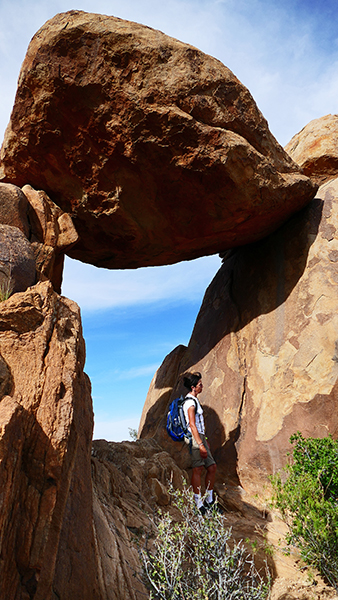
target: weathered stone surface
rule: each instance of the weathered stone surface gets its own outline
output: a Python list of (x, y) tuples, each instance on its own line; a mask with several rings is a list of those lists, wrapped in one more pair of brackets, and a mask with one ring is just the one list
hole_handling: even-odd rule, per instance
[(109, 268), (120, 268), (167, 264), (208, 254), (259, 239), (271, 232), (313, 197), (316, 187), (307, 179), (275, 140), (249, 92), (223, 64), (198, 50), (147, 27), (115, 18), (74, 11), (55, 16), (42, 27), (31, 42), (22, 68), (14, 107), (1, 152), (1, 179), (21, 186), (28, 182), (37, 189), (42, 189), (65, 211), (71, 215), (81, 240), (67, 253), (75, 258)]
[[(206, 408), (206, 419), (211, 447), (218, 464), (219, 480), (236, 482), (246, 489), (260, 490), (268, 475), (281, 468), (285, 462), (291, 434), (298, 430), (307, 436), (321, 437), (329, 433), (338, 437), (338, 360), (337, 356), (338, 336), (338, 179), (321, 186), (316, 198), (302, 211), (266, 240), (230, 252), (207, 291), (186, 353), (180, 349), (167, 358), (155, 376), (147, 400), (147, 414), (143, 415), (140, 430), (142, 436), (155, 436), (166, 450), (174, 455), (179, 464), (186, 466), (186, 450), (173, 442), (164, 434), (164, 418), (169, 398), (183, 391), (179, 384), (179, 376), (186, 368), (202, 371), (205, 387), (200, 399)], [(157, 417), (163, 415), (161, 423)]]
[(300, 165), (305, 175), (312, 178), (316, 183), (321, 184), (329, 180), (336, 178), (338, 174), (338, 115), (333, 115), (329, 114), (321, 118), (315, 119), (306, 125), (299, 133), (294, 136), (286, 146), (285, 149), (295, 162)]
[(29, 208), (30, 232), (29, 238), (32, 244), (35, 257), (38, 281), (44, 281), (49, 280), (53, 283), (54, 290), (60, 293), (62, 280), (64, 257), (65, 251), (74, 245), (78, 240), (78, 235), (69, 214), (63, 212), (48, 196), (45, 192), (34, 190), (31, 186), (26, 184), (22, 190), (28, 201)]
[(4, 225), (0, 224), (0, 282), (1, 290), (3, 294), (14, 292), (24, 291), (30, 286), (34, 285), (36, 280), (36, 268), (34, 255), (32, 246), (20, 229), (9, 225)]
[(92, 506), (90, 460), (92, 425), (92, 412), (89, 381), (83, 372), (85, 356), (79, 309), (75, 303), (57, 295), (49, 282), (40, 283), (0, 304), (0, 337), (1, 379), (6, 382), (0, 404), (0, 597), (7, 600), (43, 600), (79, 598), (91, 600), (99, 599), (92, 518)]
[(21, 230), (28, 239), (30, 231), (28, 216), (29, 204), (25, 195), (19, 187), (9, 184), (0, 183), (0, 224), (13, 226)]
[[(149, 595), (140, 582), (140, 565), (138, 549), (146, 544), (151, 547), (154, 529), (151, 520), (161, 506), (164, 512), (169, 511), (174, 520), (180, 520), (179, 512), (172, 505), (167, 483), (171, 480), (175, 488), (181, 489), (183, 480), (188, 475), (179, 469), (171, 457), (152, 439), (116, 443), (99, 440), (93, 442), (94, 520), (100, 568), (100, 582), (103, 600), (141, 600)], [(226, 512), (224, 517), (236, 541), (249, 539), (248, 550), (252, 550), (251, 543), (256, 545), (255, 559), (257, 567), (265, 570), (267, 543), (274, 552), (267, 559), (273, 582), (271, 600), (290, 600), (300, 598), (304, 600), (337, 600), (333, 589), (325, 585), (318, 576), (314, 574), (315, 587), (310, 584), (308, 572), (299, 569), (299, 554), (293, 550), (288, 557), (282, 552), (283, 540), (287, 530), (286, 525), (262, 503), (239, 488), (222, 487), (220, 501)]]
[[(63, 212), (48, 196), (45, 192), (35, 190), (29, 185), (25, 185), (23, 189), (11, 184), (0, 183), (0, 224), (18, 228), (31, 243), (30, 247), (25, 241), (21, 252), (15, 254), (15, 291), (23, 291), (36, 282), (50, 280), (55, 290), (60, 294), (61, 290), (64, 256), (65, 251), (73, 246), (79, 239), (71, 218), (69, 214)], [(9, 277), (11, 268), (13, 272), (14, 267), (12, 255), (18, 242), (13, 242), (13, 247), (10, 251), (10, 258), (7, 253), (12, 246), (11, 240), (8, 244), (2, 233), (0, 268), (0, 284)], [(32, 277), (33, 266), (27, 264), (27, 251), (32, 259), (32, 250), (37, 264)], [(26, 272), (26, 279), (22, 277)], [(18, 264), (18, 256), (21, 257)]]
[(101, 595), (104, 600), (140, 600), (148, 595), (140, 580), (140, 565), (138, 551), (138, 543), (144, 543), (146, 534), (151, 528), (150, 519), (159, 506), (166, 506), (168, 510), (173, 510), (170, 505), (170, 498), (167, 489), (171, 479), (175, 488), (182, 488), (184, 479), (188, 475), (179, 469), (171, 457), (153, 440), (142, 440), (135, 442), (116, 443), (97, 440), (93, 444), (94, 519), (100, 570)]

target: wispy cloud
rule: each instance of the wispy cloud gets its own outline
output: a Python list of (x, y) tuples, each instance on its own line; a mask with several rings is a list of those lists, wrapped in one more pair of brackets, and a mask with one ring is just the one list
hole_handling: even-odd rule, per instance
[(64, 280), (62, 288), (62, 293), (76, 301), (83, 310), (105, 309), (104, 308), (163, 302), (195, 301), (200, 298), (209, 283), (220, 266), (220, 258), (215, 255), (191, 261), (163, 267), (151, 267), (132, 270), (116, 270), (112, 271), (91, 266), (67, 258), (65, 263)]

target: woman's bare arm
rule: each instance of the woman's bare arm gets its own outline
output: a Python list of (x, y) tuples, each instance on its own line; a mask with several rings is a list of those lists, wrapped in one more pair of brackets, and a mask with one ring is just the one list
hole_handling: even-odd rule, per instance
[(195, 408), (192, 406), (188, 408), (188, 415), (190, 427), (193, 436), (199, 446), (200, 454), (202, 458), (207, 458), (207, 451), (201, 439), (200, 434), (199, 434), (196, 426), (195, 415)]

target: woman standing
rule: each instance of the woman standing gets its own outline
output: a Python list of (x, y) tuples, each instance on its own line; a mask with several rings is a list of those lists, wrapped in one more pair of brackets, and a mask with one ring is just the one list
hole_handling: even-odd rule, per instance
[[(214, 498), (213, 493), (216, 469), (216, 464), (213, 458), (205, 436), (205, 429), (203, 415), (203, 410), (197, 397), (203, 391), (202, 377), (200, 372), (188, 373), (184, 376), (183, 381), (184, 385), (189, 391), (185, 398), (183, 409), (185, 418), (188, 428), (192, 435), (192, 446), (191, 450), (192, 458), (192, 475), (191, 482), (197, 507), (203, 515), (214, 503)], [(201, 483), (202, 471), (206, 468), (205, 481), (206, 497), (203, 504), (201, 493)]]

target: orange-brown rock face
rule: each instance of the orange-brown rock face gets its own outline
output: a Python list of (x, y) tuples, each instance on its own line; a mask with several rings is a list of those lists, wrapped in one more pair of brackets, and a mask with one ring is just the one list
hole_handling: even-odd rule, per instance
[(202, 371), (205, 387), (200, 399), (206, 408), (207, 429), (213, 452), (218, 463), (220, 478), (240, 482), (245, 489), (259, 489), (267, 476), (283, 466), (289, 446), (288, 441), (291, 434), (299, 430), (306, 436), (320, 437), (329, 434), (338, 435), (338, 362), (337, 351), (338, 327), (338, 183), (337, 179), (321, 187), (316, 198), (302, 211), (276, 232), (263, 241), (230, 252), (206, 293), (188, 348), (179, 347), (168, 356), (153, 379), (140, 428), (143, 437), (153, 436), (186, 467), (189, 458), (185, 449), (168, 438), (164, 429), (164, 418), (169, 398), (183, 391), (177, 382), (184, 368)]
[(46, 192), (61, 208), (72, 216), (81, 240), (68, 254), (75, 258), (109, 268), (120, 268), (167, 264), (208, 254), (260, 239), (275, 229), (314, 196), (315, 187), (300, 171), (272, 136), (250, 93), (223, 64), (196, 49), (149, 28), (115, 18), (72, 11), (57, 16), (45, 24), (31, 41), (21, 72), (15, 104), (1, 153), (1, 180), (21, 186), (27, 183)]
[(304, 127), (299, 133), (294, 136), (286, 146), (285, 149), (295, 162), (300, 165), (305, 175), (311, 178), (319, 184), (334, 178), (338, 176), (338, 115), (329, 115), (313, 120)]
[(0, 598), (8, 600), (49, 600), (53, 598), (79, 598), (91, 600), (99, 598), (94, 547), (90, 462), (92, 423), (92, 412), (89, 379), (83, 374), (84, 350), (79, 309), (75, 303), (57, 295), (49, 282), (40, 283), (0, 304), (0, 393), (0, 490)]
[(151, 528), (150, 523), (151, 517), (161, 507), (174, 513), (168, 489), (170, 480), (175, 488), (182, 488), (187, 475), (179, 469), (171, 457), (153, 440), (139, 440), (135, 442), (116, 443), (99, 440), (93, 442), (93, 454), (94, 522), (100, 568), (100, 580), (103, 600), (141, 600), (149, 595), (141, 581), (140, 573), (141, 569), (138, 551), (139, 545), (143, 546)]

